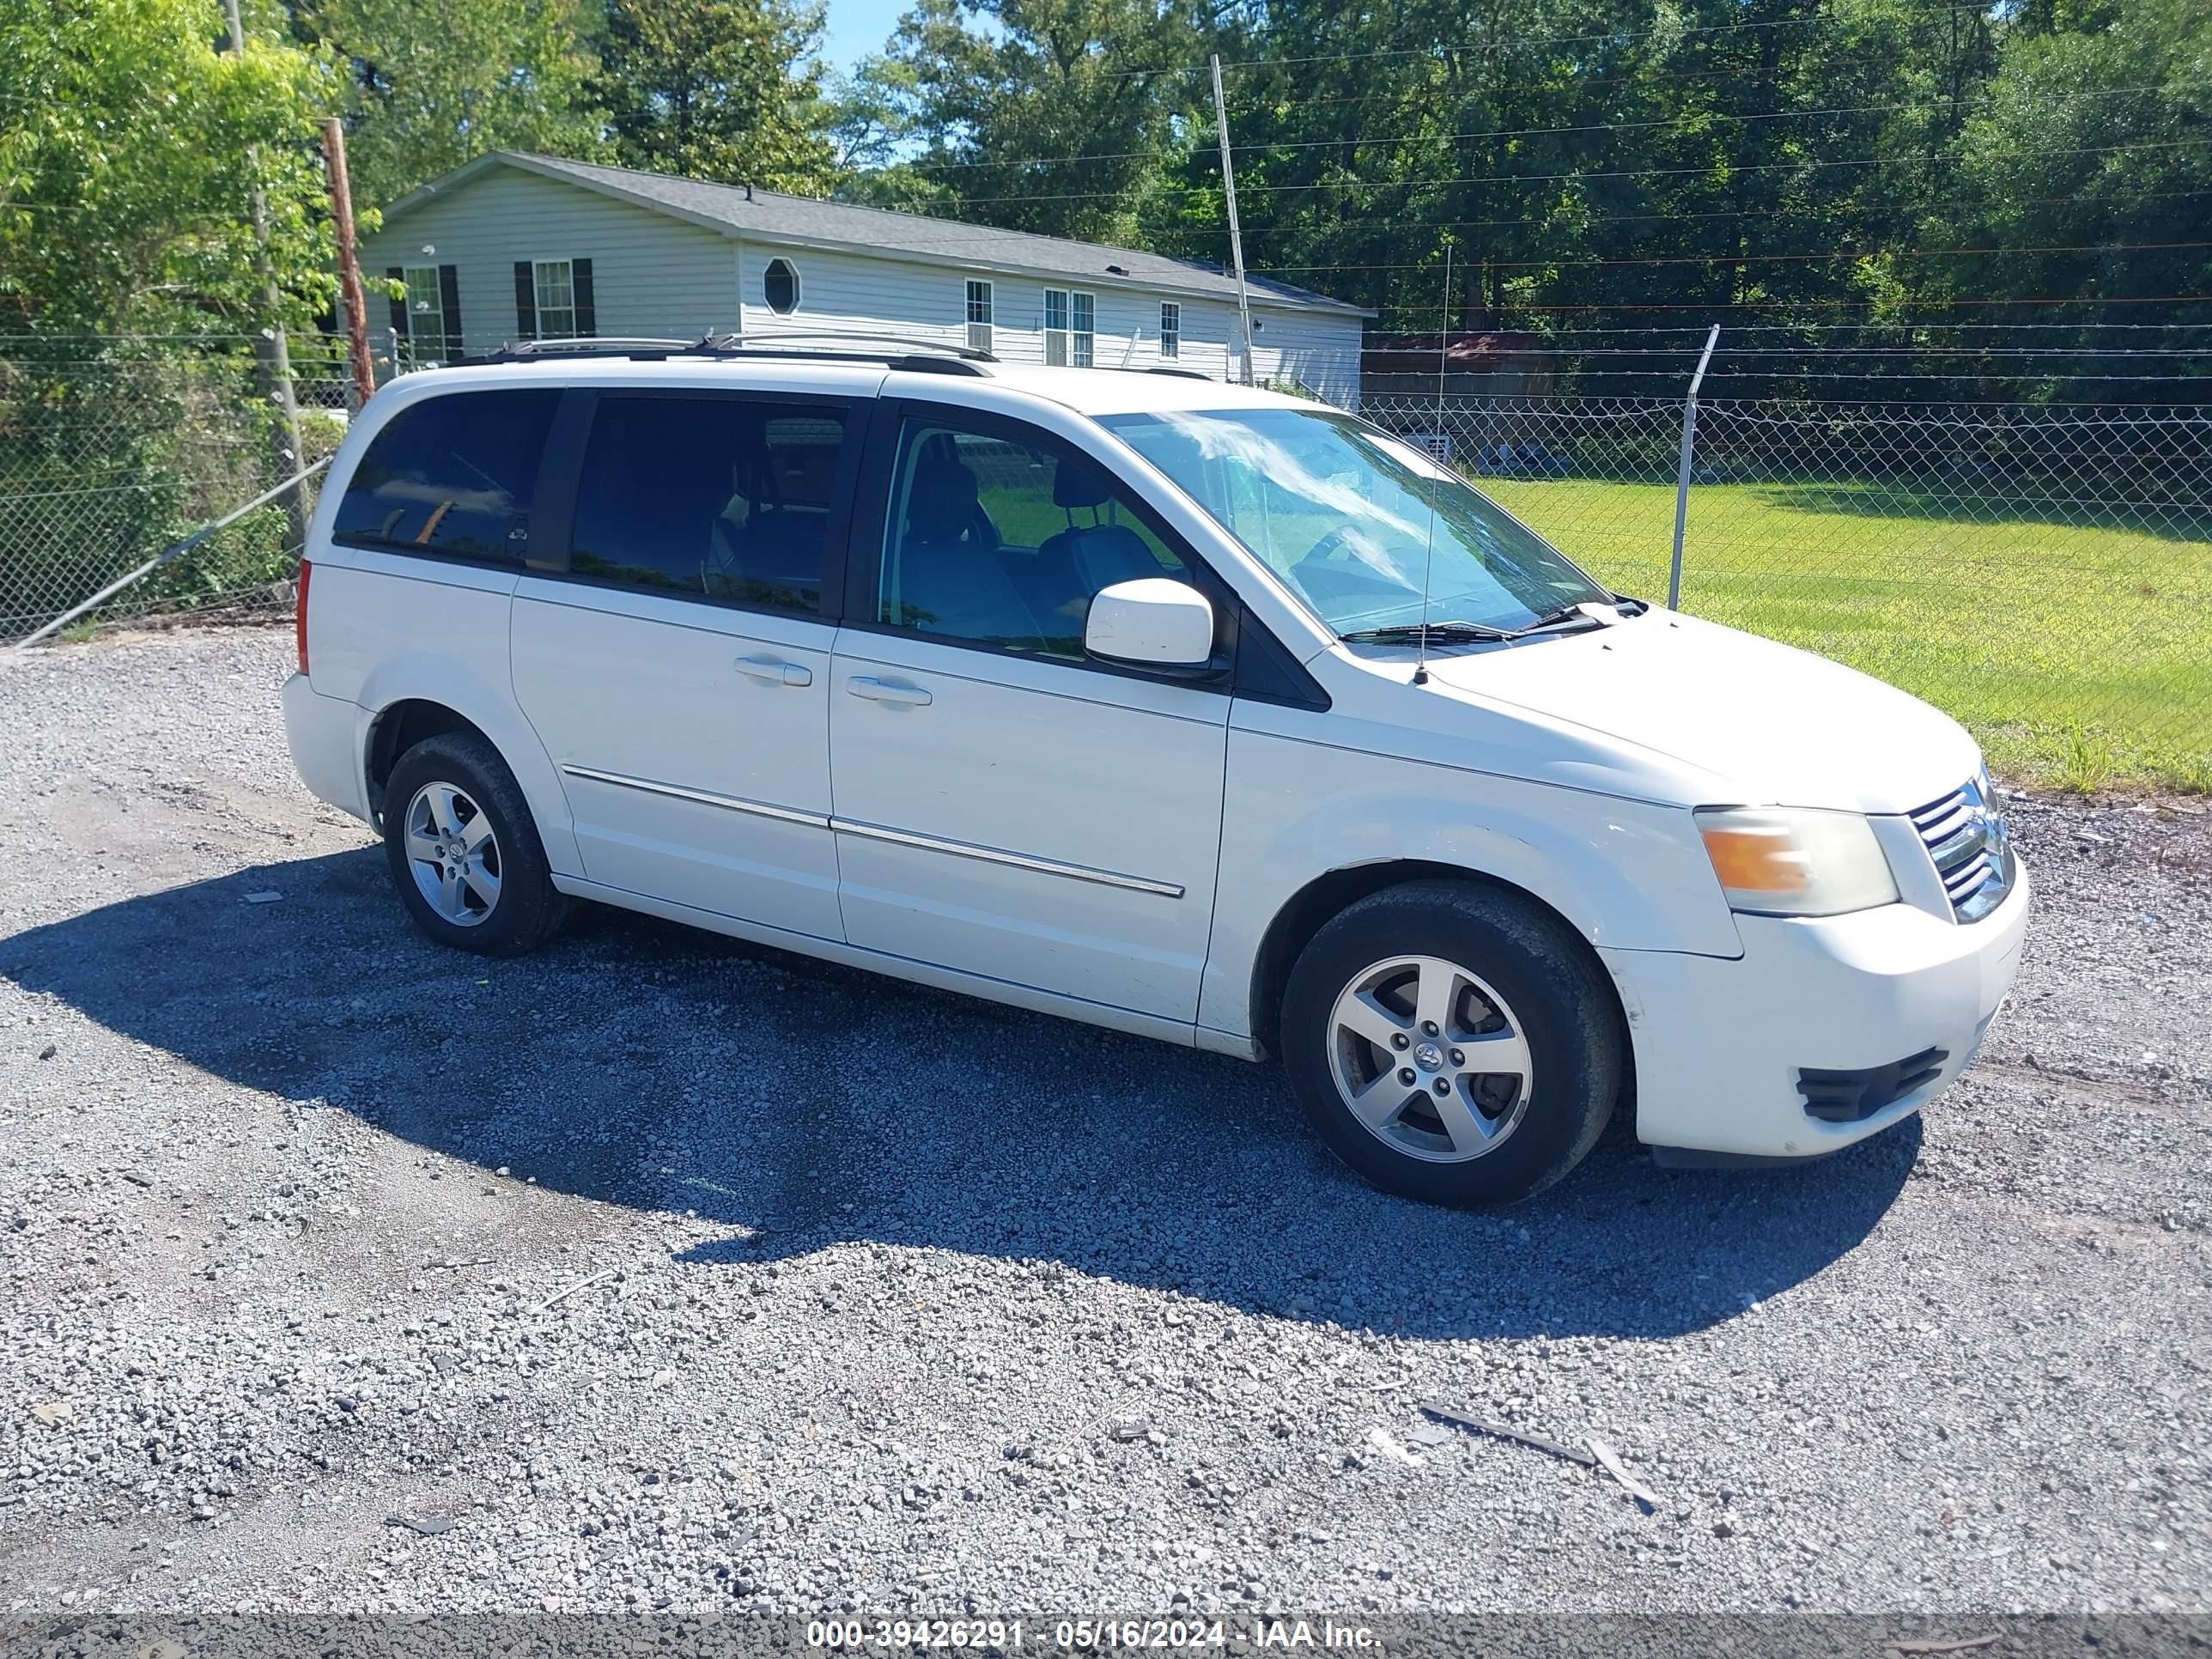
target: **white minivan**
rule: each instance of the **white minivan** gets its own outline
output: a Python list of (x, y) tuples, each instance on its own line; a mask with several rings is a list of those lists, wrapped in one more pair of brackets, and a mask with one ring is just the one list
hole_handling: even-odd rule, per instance
[(1164, 371), (1010, 368), (948, 349), (751, 339), (516, 349), (486, 364), (403, 377), (360, 412), (335, 459), (300, 576), (298, 669), (283, 698), (293, 756), (313, 792), (380, 830), (401, 902), (434, 940), (491, 955), (526, 951), (550, 937), (572, 897), (596, 900), (941, 987), (1251, 1060), (1276, 1054), (1313, 1128), (1355, 1171), (1390, 1191), (1461, 1205), (1524, 1198), (1572, 1169), (1623, 1102), (1641, 1139), (1668, 1162), (1797, 1160), (1835, 1152), (1912, 1114), (1966, 1068), (2015, 974), (2029, 893), (1976, 744), (1954, 721), (1903, 693), (1822, 659), (1613, 592), (1447, 467), (1359, 418), (1312, 403)]

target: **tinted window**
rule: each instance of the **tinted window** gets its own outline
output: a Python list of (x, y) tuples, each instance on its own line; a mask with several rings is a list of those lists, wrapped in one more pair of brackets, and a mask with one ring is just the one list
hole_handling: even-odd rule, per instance
[(423, 550), (465, 557), (520, 562), (527, 553), (526, 523), (543, 443), (560, 395), (556, 390), (454, 393), (421, 402), (395, 416), (372, 441), (340, 501), (334, 533), (338, 540), (360, 544)]
[(1079, 660), (1089, 603), (1100, 588), (1149, 575), (1188, 580), (1184, 565), (1132, 510), (1127, 494), (1096, 464), (1054, 447), (909, 420), (905, 425), (887, 529), (878, 613), (879, 621), (997, 647)]
[(805, 611), (817, 608), (830, 513), (844, 430), (837, 410), (722, 398), (608, 397), (598, 405), (579, 483), (569, 563), (574, 573), (671, 592)]

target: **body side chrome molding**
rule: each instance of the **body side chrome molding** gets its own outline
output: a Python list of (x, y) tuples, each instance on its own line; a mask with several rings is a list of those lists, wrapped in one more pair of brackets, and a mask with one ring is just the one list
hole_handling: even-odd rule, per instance
[(560, 769), (565, 775), (656, 795), (694, 802), (745, 814), (823, 829), (830, 828), (830, 819), (826, 816), (563, 763)]
[(753, 816), (828, 830), (833, 832), (1125, 890), (1181, 900), (1186, 892), (1182, 885), (1097, 868), (1039, 858), (985, 846), (908, 832), (884, 826), (817, 814), (564, 763), (559, 769), (567, 775)]
[(1086, 866), (1038, 858), (966, 842), (926, 836), (835, 817), (830, 826), (838, 833), (988, 862), (1020, 869), (1176, 899), (1183, 897), (1185, 888), (1177, 884)]

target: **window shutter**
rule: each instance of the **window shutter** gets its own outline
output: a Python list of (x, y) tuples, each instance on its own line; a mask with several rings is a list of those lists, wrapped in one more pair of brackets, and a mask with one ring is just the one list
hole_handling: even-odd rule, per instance
[(573, 258), (571, 264), (576, 332), (580, 337), (596, 337), (596, 325), (592, 260), (587, 258)]
[(446, 334), (444, 350), (447, 360), (450, 361), (464, 356), (461, 315), (459, 301), (457, 266), (451, 264), (442, 264), (438, 267), (441, 301)]
[(535, 302), (534, 274), (532, 264), (527, 261), (516, 261), (514, 266), (516, 317), (519, 339), (533, 340), (538, 333)]
[[(402, 293), (389, 301), (389, 318), (391, 328), (402, 339), (410, 338), (411, 332), (409, 324), (409, 301)], [(387, 267), (385, 275), (396, 283), (404, 283), (404, 269), (400, 267)]]

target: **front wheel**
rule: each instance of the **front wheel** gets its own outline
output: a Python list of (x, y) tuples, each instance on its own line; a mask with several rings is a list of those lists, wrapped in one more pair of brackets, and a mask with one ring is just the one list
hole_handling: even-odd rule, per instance
[(447, 732), (427, 738), (401, 756), (386, 782), (383, 830), (388, 865), (403, 903), (421, 931), (438, 943), (488, 956), (514, 956), (533, 950), (558, 929), (567, 902), (553, 885), (549, 863), (519, 784), (495, 750), (483, 738), (466, 732)]
[(1282, 1005), (1281, 1041), (1291, 1087), (1318, 1134), (1351, 1168), (1382, 1189), (1428, 1201), (1465, 1206), (1505, 1205), (1537, 1193), (1571, 1170), (1599, 1138), (1620, 1091), (1623, 1065), (1618, 1006), (1601, 969), (1580, 939), (1531, 900), (1474, 884), (1429, 880), (1384, 890), (1352, 905), (1321, 929), (1293, 966)]

